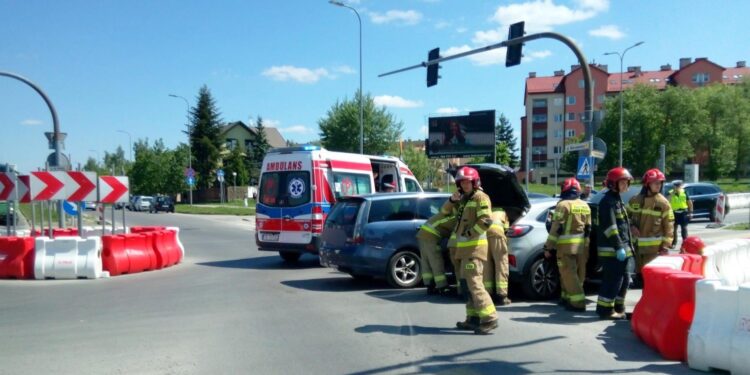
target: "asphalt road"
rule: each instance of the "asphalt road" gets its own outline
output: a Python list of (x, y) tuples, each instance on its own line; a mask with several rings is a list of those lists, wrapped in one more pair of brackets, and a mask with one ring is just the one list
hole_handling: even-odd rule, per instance
[[(501, 373), (654, 373), (683, 374), (691, 371), (684, 363), (666, 361), (634, 337), (627, 321), (609, 322), (596, 320), (591, 302), (587, 313), (574, 314), (562, 310), (550, 302), (523, 301), (515, 297), (513, 305), (499, 308), (500, 326), (493, 336), (477, 336), (451, 328), (463, 317), (463, 303), (451, 298), (425, 295), (423, 289), (394, 290), (383, 282), (357, 283), (347, 275), (319, 267), (316, 256), (304, 256), (297, 266), (286, 266), (275, 253), (258, 252), (252, 239), (254, 222), (238, 217), (127, 213), (128, 225), (179, 225), (187, 256), (181, 264), (162, 270), (95, 280), (44, 281), (0, 280), (0, 374), (72, 373), (125, 374), (250, 373), (260, 374)], [(633, 291), (627, 300), (631, 310), (640, 291)], [(740, 238), (746, 231), (732, 234)]]

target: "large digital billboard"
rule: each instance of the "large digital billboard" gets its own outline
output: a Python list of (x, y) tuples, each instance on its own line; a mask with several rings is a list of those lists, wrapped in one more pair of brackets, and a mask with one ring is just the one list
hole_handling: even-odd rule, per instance
[(430, 117), (428, 127), (427, 154), (429, 158), (446, 158), (489, 155), (494, 155), (495, 139), (495, 110), (470, 112), (469, 115), (440, 117)]

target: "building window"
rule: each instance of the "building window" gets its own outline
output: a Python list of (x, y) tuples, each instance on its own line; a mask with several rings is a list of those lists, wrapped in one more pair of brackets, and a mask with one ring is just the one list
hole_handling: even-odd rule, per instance
[(546, 154), (546, 146), (535, 146), (532, 148), (532, 152), (536, 155)]
[(251, 141), (249, 140), (245, 140), (244, 144), (245, 146), (245, 151), (248, 153), (252, 153), (253, 146)]
[(546, 138), (546, 131), (542, 130), (536, 130), (534, 131), (533, 132), (532, 137), (535, 139)]
[(565, 137), (567, 138), (574, 137), (576, 136), (576, 132), (575, 129), (566, 129), (565, 132)]
[(575, 113), (571, 112), (568, 112), (567, 115), (566, 121), (575, 121)]
[(233, 150), (237, 147), (238, 143), (238, 140), (233, 138), (227, 138), (225, 144), (226, 142), (226, 145), (227, 149), (232, 150)]
[(605, 102), (606, 98), (605, 95), (599, 95), (598, 97), (597, 95), (597, 100), (600, 104)]
[(554, 120), (556, 123), (560, 123), (563, 122), (563, 114), (555, 114), (554, 116)]
[(692, 82), (698, 85), (704, 85), (704, 84), (709, 82), (709, 78), (710, 78), (708, 73), (697, 73), (692, 75)]
[[(585, 81), (582, 79), (578, 81), (578, 87), (582, 89), (585, 88)], [(592, 87), (595, 87), (596, 80), (592, 80)]]
[(561, 154), (562, 152), (562, 146), (554, 146), (553, 151), (554, 154)]
[(556, 106), (562, 106), (563, 104), (563, 99), (561, 98), (554, 98), (553, 101), (553, 105)]
[(545, 99), (534, 99), (533, 102), (533, 108), (546, 108), (547, 106), (547, 100)]
[(533, 115), (532, 118), (533, 123), (546, 123), (547, 121), (547, 115), (543, 114), (539, 115)]
[(569, 105), (575, 105), (576, 103), (576, 97), (574, 96), (567, 96), (566, 100), (566, 104)]
[(563, 130), (556, 130), (555, 133), (555, 138), (559, 139), (562, 138), (563, 134)]

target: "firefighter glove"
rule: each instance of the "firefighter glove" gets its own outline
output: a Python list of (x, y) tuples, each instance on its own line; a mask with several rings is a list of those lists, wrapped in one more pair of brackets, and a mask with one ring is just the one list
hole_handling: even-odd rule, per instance
[(621, 248), (616, 251), (616, 258), (620, 261), (625, 261), (626, 257), (626, 254), (625, 249)]

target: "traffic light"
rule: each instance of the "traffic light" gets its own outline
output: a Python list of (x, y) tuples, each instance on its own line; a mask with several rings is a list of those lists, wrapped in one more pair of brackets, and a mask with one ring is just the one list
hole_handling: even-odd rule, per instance
[[(439, 64), (427, 65), (427, 87), (431, 87), (437, 84), (439, 77), (438, 72), (439, 68)], [(439, 48), (436, 48), (429, 51), (428, 56), (428, 61), (436, 60), (440, 58), (439, 52)]]
[[(520, 43), (507, 47), (506, 56), (506, 67), (514, 66), (520, 64), (522, 56), (522, 45), (524, 44)], [(517, 23), (510, 25), (509, 30), (509, 35), (508, 40), (509, 40), (521, 37), (524, 35), (524, 22), (522, 21)]]

